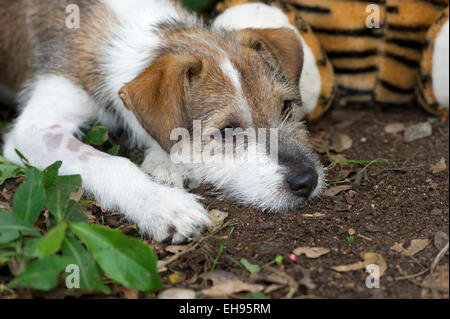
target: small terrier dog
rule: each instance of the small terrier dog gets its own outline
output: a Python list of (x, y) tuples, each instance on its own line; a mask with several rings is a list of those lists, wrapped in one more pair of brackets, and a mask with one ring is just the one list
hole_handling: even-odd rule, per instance
[[(298, 85), (303, 65), (302, 45), (296, 30), (288, 27), (232, 30), (206, 25), (175, 2), (168, 0), (15, 0), (0, 0), (0, 95), (7, 100), (15, 99), (22, 111), (5, 138), (3, 155), (14, 163), (21, 163), (15, 149), (26, 155), (32, 165), (42, 169), (58, 160), (63, 161), (61, 174), (81, 174), (84, 189), (95, 197), (103, 207), (120, 211), (156, 241), (171, 240), (175, 243), (199, 234), (210, 221), (198, 198), (182, 188), (185, 182), (210, 184), (223, 195), (266, 211), (284, 211), (294, 208), (321, 193), (324, 186), (323, 168), (309, 145), (306, 129), (300, 121), (289, 121), (291, 108), (302, 102)], [(193, 121), (201, 121), (202, 136), (209, 135), (214, 127), (223, 133), (228, 128), (277, 129), (278, 161), (261, 151), (255, 152), (258, 162), (249, 162), (244, 155), (257, 147), (258, 142), (248, 141), (233, 161), (225, 163), (197, 162), (174, 163), (169, 154), (176, 141), (170, 138), (174, 129), (181, 128), (193, 131)], [(125, 128), (135, 144), (148, 150), (140, 168), (127, 159), (103, 153), (77, 139), (85, 125), (93, 122), (101, 123), (111, 128)], [(74, 28), (67, 25), (68, 5), (79, 9), (80, 25)], [(214, 142), (207, 139), (201, 141), (201, 150)], [(233, 145), (234, 141), (223, 138), (223, 143)]]

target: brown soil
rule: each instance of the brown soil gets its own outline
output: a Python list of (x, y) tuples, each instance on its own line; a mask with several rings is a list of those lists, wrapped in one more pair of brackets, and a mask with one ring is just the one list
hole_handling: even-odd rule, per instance
[[(346, 134), (352, 138), (353, 146), (342, 154), (346, 159), (363, 160), (386, 159), (409, 159), (371, 165), (351, 183), (352, 189), (340, 193), (333, 197), (324, 196), (295, 211), (282, 214), (264, 214), (254, 209), (212, 196), (207, 186), (195, 191), (205, 197), (204, 204), (210, 209), (217, 209), (230, 214), (225, 221), (226, 225), (218, 234), (205, 238), (199, 247), (172, 262), (161, 275), (167, 287), (191, 288), (197, 291), (210, 286), (210, 282), (197, 277), (211, 270), (213, 259), (218, 255), (221, 241), (225, 243), (225, 248), (217, 264), (216, 269), (235, 273), (242, 281), (270, 285), (268, 275), (275, 270), (283, 278), (292, 278), (294, 285), (300, 284), (293, 294), (293, 298), (415, 298), (432, 297), (431, 290), (420, 287), (422, 281), (427, 274), (408, 280), (395, 280), (400, 276), (418, 273), (430, 266), (439, 251), (432, 241), (438, 231), (449, 234), (449, 176), (448, 169), (436, 174), (432, 173), (430, 167), (435, 164), (443, 157), (449, 166), (449, 120), (433, 119), (433, 135), (410, 143), (403, 142), (402, 133), (394, 135), (385, 133), (384, 128), (388, 123), (401, 122), (406, 126), (430, 120), (430, 115), (415, 107), (396, 108), (388, 109), (352, 107), (333, 111), (316, 123), (309, 125), (313, 138), (326, 144), (330, 137), (337, 133)], [(381, 280), (379, 289), (368, 289), (365, 285), (367, 273), (363, 270), (342, 273), (332, 270), (333, 266), (350, 264), (359, 261), (363, 252), (379, 253), (387, 263), (387, 269)], [(391, 249), (394, 244), (400, 243), (407, 248), (413, 239), (430, 239), (430, 245), (412, 257), (399, 254)], [(330, 182), (357, 175), (365, 165), (337, 165), (327, 174)], [(309, 259), (303, 255), (292, 261), (289, 257), (294, 249), (302, 246), (330, 248), (331, 252), (316, 259)], [(273, 265), (265, 269), (258, 275), (252, 275), (233, 261), (245, 258), (252, 263), (261, 266), (274, 260), (279, 255), (284, 257), (283, 265)], [(113, 227), (120, 226), (120, 215), (106, 215), (93, 206), (92, 212), (99, 220), (103, 215), (105, 223)], [(272, 298), (282, 298), (289, 294), (289, 285), (282, 284), (279, 289), (266, 294)], [(447, 280), (446, 290), (438, 290), (440, 297), (448, 297), (448, 269), (449, 259), (447, 254), (439, 263), (446, 268)], [(161, 260), (173, 255), (165, 251), (167, 245), (151, 243)], [(9, 180), (2, 188), (4, 194), (13, 194), (18, 182)], [(179, 282), (174, 284), (170, 282), (172, 273), (178, 273)], [(324, 165), (331, 163), (325, 153), (321, 155)], [(349, 237), (349, 229), (354, 229), (353, 242)], [(123, 292), (116, 289), (116, 296), (121, 297)], [(244, 292), (232, 297), (245, 297)], [(134, 229), (129, 234), (139, 236)]]
[[(229, 221), (235, 225), (232, 235), (228, 239), (223, 255), (232, 255), (237, 261), (244, 257), (254, 264), (262, 265), (271, 261), (278, 255), (283, 256), (285, 261), (281, 269), (298, 282), (308, 273), (316, 288), (311, 290), (303, 286), (295, 296), (310, 295), (329, 298), (421, 298), (422, 288), (408, 280), (396, 281), (403, 274), (416, 274), (430, 265), (439, 251), (433, 244), (433, 239), (437, 231), (449, 232), (449, 179), (448, 169), (438, 174), (433, 174), (429, 168), (443, 157), (449, 165), (449, 121), (438, 121), (433, 124), (433, 136), (409, 143), (403, 142), (402, 134), (392, 135), (383, 132), (387, 123), (398, 122), (408, 125), (426, 121), (431, 117), (418, 108), (371, 109), (354, 107), (350, 109), (334, 110), (318, 122), (310, 125), (312, 137), (322, 137), (340, 133), (348, 134), (353, 140), (353, 147), (342, 154), (348, 159), (362, 160), (385, 159), (406, 159), (410, 160), (376, 164), (369, 167), (361, 180), (352, 183), (352, 189), (332, 197), (324, 197), (294, 211), (282, 214), (264, 214), (256, 210), (227, 201), (220, 201), (213, 197), (204, 189), (199, 192), (208, 199), (204, 200), (209, 209), (217, 209), (229, 213)], [(388, 267), (380, 282), (380, 289), (366, 289), (365, 282), (367, 274), (362, 270), (344, 273), (338, 273), (330, 268), (334, 266), (350, 264), (361, 260), (360, 252), (374, 252), (383, 256)], [(210, 267), (211, 262), (202, 250), (198, 250), (181, 258), (174, 266), (174, 270), (187, 273), (189, 277)], [(406, 248), (412, 239), (430, 239), (431, 244), (412, 258), (402, 255), (389, 249), (396, 243), (402, 243)], [(330, 248), (332, 252), (317, 259), (308, 259), (303, 255), (298, 257), (296, 262), (289, 261), (289, 256), (295, 248), (304, 246)], [(330, 181), (339, 180), (340, 171), (360, 170), (363, 165), (336, 167), (327, 176)], [(203, 249), (208, 250), (212, 256), (217, 256), (221, 241), (210, 239), (203, 244)], [(217, 268), (229, 271), (242, 270), (228, 258), (222, 257)], [(287, 292), (287, 287), (269, 295), (274, 298), (283, 297)], [(346, 243), (349, 228), (355, 231), (353, 244)], [(246, 280), (253, 280), (245, 270), (239, 276)], [(230, 232), (229, 227), (219, 234), (225, 236)], [(441, 265), (448, 265), (448, 256), (441, 261)], [(328, 164), (327, 156), (322, 155), (323, 163)], [(308, 217), (318, 212), (320, 217)], [(415, 278), (416, 282), (420, 281), (422, 277)]]

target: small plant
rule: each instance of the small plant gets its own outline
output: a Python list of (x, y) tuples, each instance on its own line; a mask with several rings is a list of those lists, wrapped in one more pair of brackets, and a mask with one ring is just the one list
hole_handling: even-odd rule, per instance
[[(60, 274), (74, 268), (78, 269), (79, 279), (71, 288), (109, 293), (110, 289), (103, 281), (104, 275), (127, 287), (143, 291), (155, 291), (163, 288), (157, 269), (157, 257), (150, 247), (137, 239), (126, 236), (117, 230), (111, 230), (100, 226), (87, 223), (87, 218), (78, 202), (70, 199), (70, 195), (78, 190), (82, 183), (80, 175), (59, 176), (58, 172), (63, 162), (57, 162), (42, 171), (30, 166), (25, 159), (26, 168), (24, 172), (27, 180), (22, 183), (15, 193), (12, 212), (0, 210), (0, 266), (13, 263), (19, 274), (7, 284), (8, 288), (17, 287), (27, 287), (46, 291), (56, 288)], [(49, 210), (49, 230), (45, 234), (34, 226), (43, 208)], [(5, 173), (4, 165), (15, 165), (2, 160), (0, 168)], [(16, 170), (9, 168), (10, 176), (16, 176)], [(66, 273), (66, 286), (69, 278), (70, 273)]]
[(346, 243), (350, 245), (354, 243), (355, 239), (355, 236), (348, 236), (347, 238), (346, 236), (345, 243)]
[(108, 133), (108, 129), (104, 126), (98, 125), (100, 126), (95, 126), (90, 129), (86, 136), (86, 143), (92, 146), (97, 146), (105, 149), (107, 153), (114, 156), (118, 154), (120, 146), (113, 143), (110, 139)]
[(275, 259), (267, 263), (262, 266), (251, 264), (247, 259), (243, 258), (240, 260), (239, 264), (252, 274), (255, 274), (260, 272), (265, 268), (274, 264), (281, 265), (283, 264), (283, 257), (279, 255), (275, 257)]

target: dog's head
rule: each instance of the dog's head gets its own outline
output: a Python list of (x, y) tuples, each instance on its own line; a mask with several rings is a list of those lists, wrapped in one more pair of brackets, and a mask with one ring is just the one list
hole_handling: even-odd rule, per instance
[[(278, 211), (290, 209), (319, 194), (323, 186), (323, 170), (316, 156), (309, 146), (307, 130), (302, 123), (288, 120), (292, 115), (292, 109), (302, 103), (298, 85), (303, 63), (301, 40), (293, 31), (287, 28), (273, 29), (247, 29), (236, 31), (213, 30), (181, 30), (170, 30), (165, 36), (165, 41), (151, 65), (134, 80), (124, 86), (119, 93), (126, 106), (131, 109), (149, 134), (156, 139), (165, 150), (173, 153), (175, 149), (184, 156), (182, 165), (190, 171), (192, 178), (212, 185), (226, 195), (247, 204), (253, 205), (265, 210)], [(232, 159), (212, 160), (207, 161), (203, 155), (217, 154), (219, 150), (232, 149)], [(178, 134), (173, 135), (180, 127), (190, 134), (178, 142)], [(201, 139), (194, 137), (198, 131), (194, 123), (200, 123)], [(189, 153), (178, 151), (181, 145)], [(249, 132), (254, 132), (255, 138), (249, 138)]]

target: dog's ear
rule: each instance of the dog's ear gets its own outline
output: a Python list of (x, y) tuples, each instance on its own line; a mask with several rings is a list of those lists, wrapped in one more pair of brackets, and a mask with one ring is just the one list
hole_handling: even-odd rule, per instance
[(158, 59), (134, 80), (128, 83), (120, 90), (119, 95), (126, 107), (133, 112), (145, 130), (156, 139), (165, 150), (169, 152), (171, 146), (177, 141), (170, 141), (170, 135), (173, 129), (180, 127), (188, 128), (190, 121), (189, 117), (184, 106), (188, 93), (190, 81), (192, 77), (201, 72), (202, 66), (201, 60), (191, 55), (169, 54)]
[(270, 59), (270, 62), (276, 66), (280, 66), (288, 81), (292, 83), (298, 84), (301, 74), (303, 66), (303, 50), (300, 38), (294, 31), (288, 28), (276, 28), (278, 29), (264, 28), (247, 28), (238, 31), (238, 36), (242, 44), (257, 51), (266, 53)]

